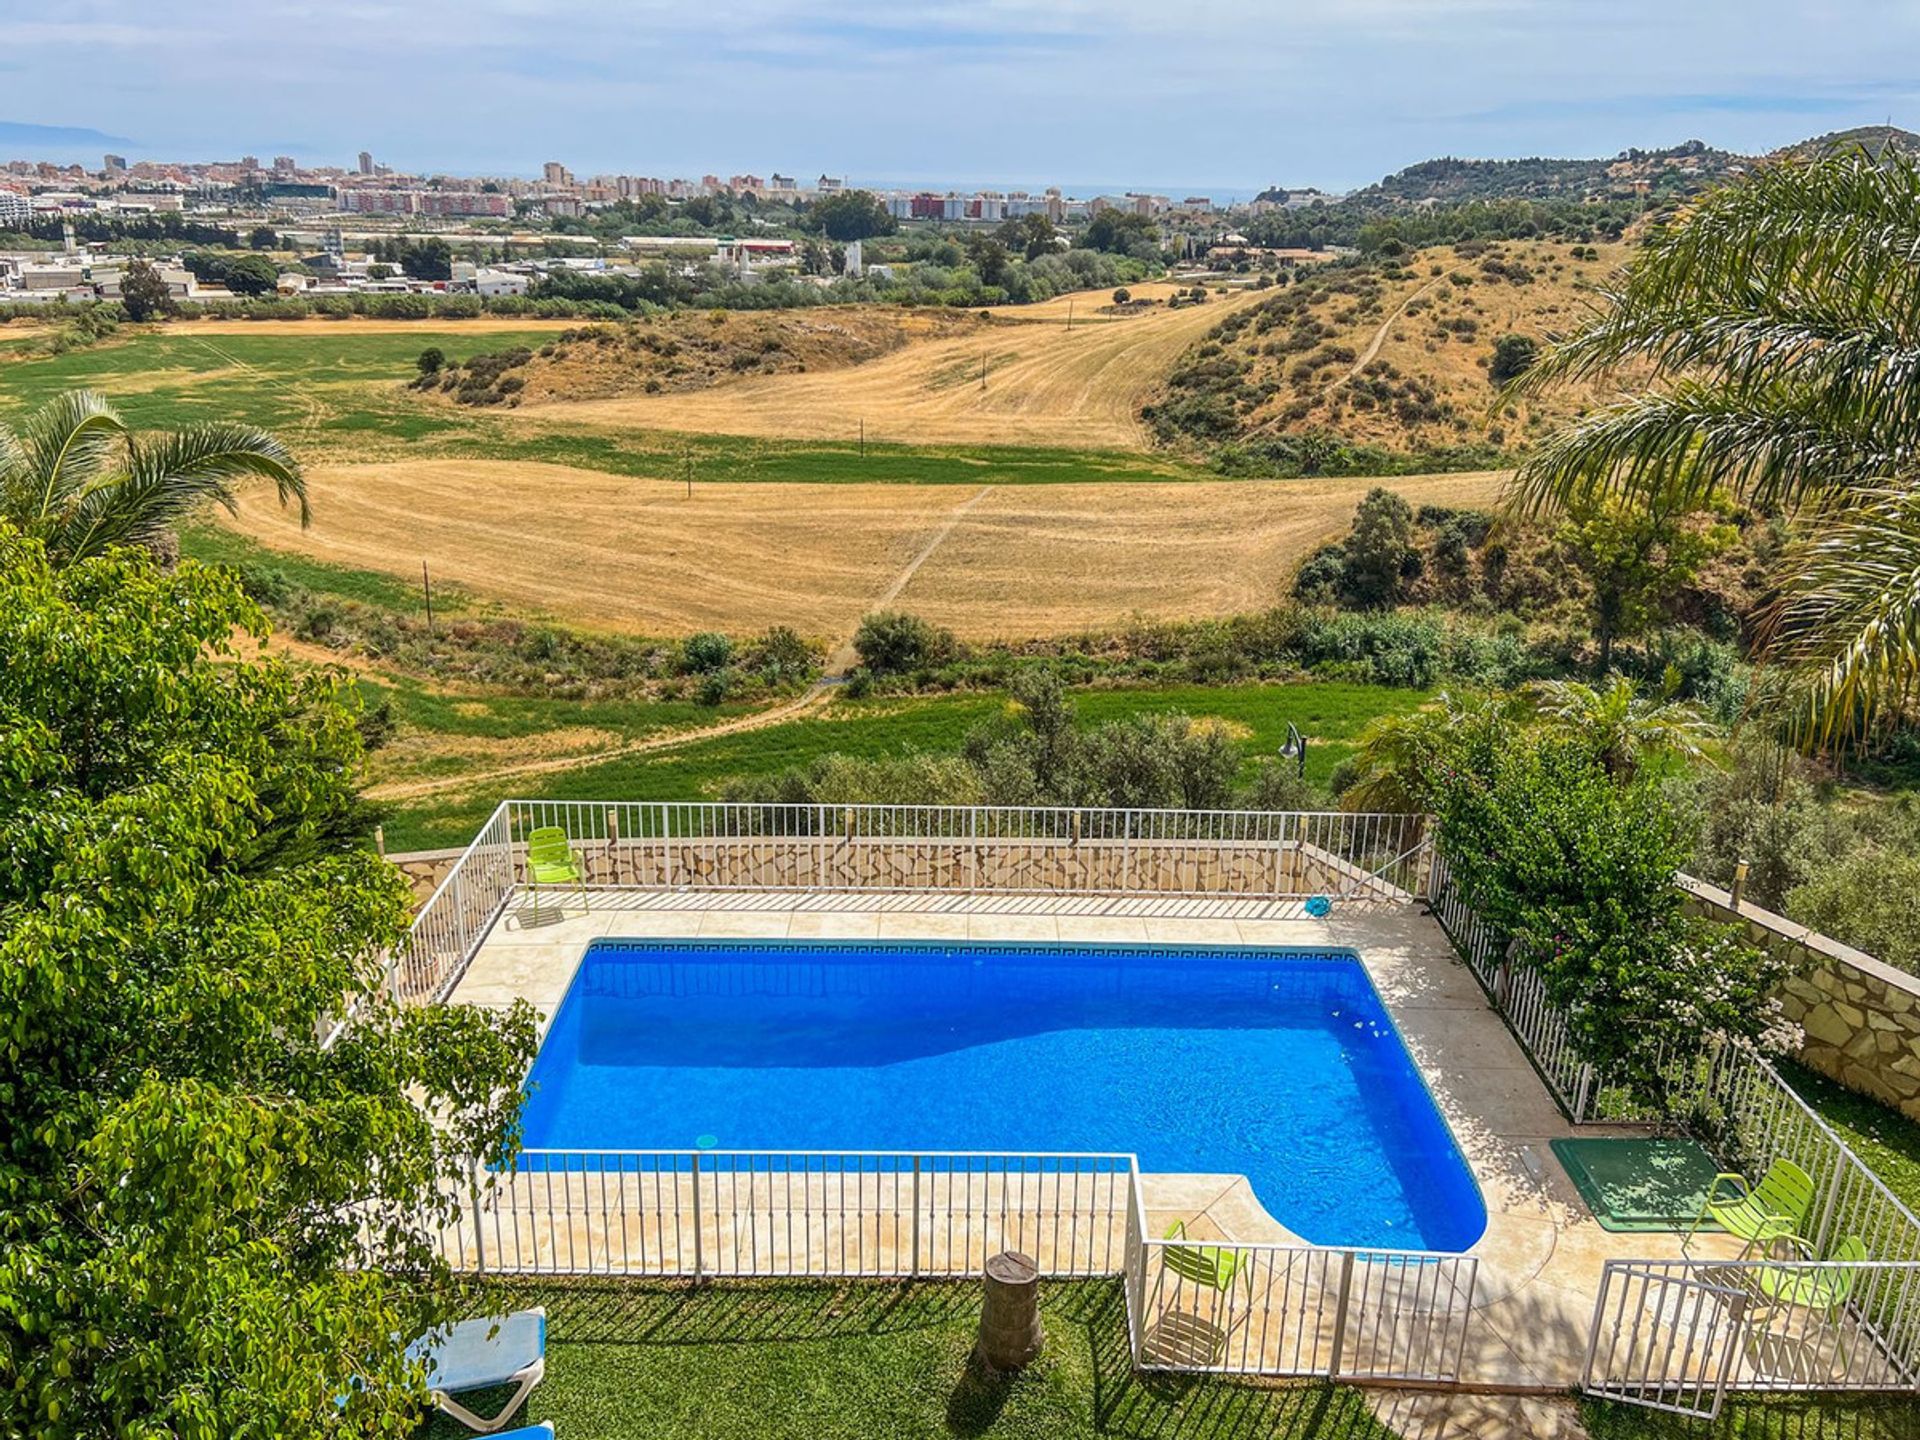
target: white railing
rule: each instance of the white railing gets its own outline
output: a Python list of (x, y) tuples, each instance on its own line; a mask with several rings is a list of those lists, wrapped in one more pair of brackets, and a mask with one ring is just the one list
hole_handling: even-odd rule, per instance
[[(1447, 1383), (1459, 1377), (1478, 1266), (1473, 1257), (1413, 1252), (1148, 1238), (1143, 1190), (1135, 1159), (1123, 1155), (938, 1152), (595, 1151), (525, 1150), (507, 1167), (475, 1166), (453, 1221), (436, 1231), (440, 1253), (462, 1272), (672, 1278), (973, 1278), (1000, 1250), (1020, 1250), (1050, 1277), (1121, 1277), (1134, 1359), (1143, 1369)], [(1233, 1280), (1225, 1287), (1198, 1286), (1167, 1254), (1196, 1247), (1210, 1255), (1233, 1255)]]
[(890, 1278), (977, 1275), (988, 1258), (1008, 1248), (1030, 1255), (1048, 1276), (1120, 1274), (1125, 1254), (1125, 1224), (1137, 1176), (1130, 1156), (914, 1152), (525, 1150), (505, 1168), (476, 1167), (466, 1205), (439, 1237), (441, 1253), (455, 1269), (506, 1273), (597, 1274), (688, 1278), (805, 1276)]
[(412, 922), (407, 938), (390, 961), (387, 978), (392, 993), (403, 1002), (430, 1003), (445, 998), (515, 889), (520, 877), (520, 855), (513, 846), (507, 805), (498, 806)]
[[(1445, 1383), (1460, 1379), (1479, 1263), (1470, 1255), (1318, 1247), (1285, 1244), (1147, 1239), (1143, 1242), (1140, 1276), (1132, 1295), (1136, 1309), (1136, 1364), (1145, 1369), (1283, 1377)], [(1224, 1284), (1197, 1275), (1195, 1266), (1170, 1263), (1169, 1255), (1182, 1250), (1202, 1261), (1198, 1269), (1231, 1274)]]
[(596, 887), (715, 890), (1204, 896), (1294, 900), (1322, 893), (1336, 899), (1404, 903), (1426, 895), (1430, 826), (1424, 816), (1327, 812), (1180, 811), (1035, 807), (735, 804), (518, 800), (507, 802), (512, 837), (521, 843), (537, 827), (563, 830)]

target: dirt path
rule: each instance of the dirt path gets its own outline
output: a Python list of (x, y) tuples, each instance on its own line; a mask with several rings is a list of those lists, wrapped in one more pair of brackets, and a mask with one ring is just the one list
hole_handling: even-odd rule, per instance
[[(832, 652), (820, 678), (800, 697), (751, 714), (696, 728), (652, 736), (586, 754), (517, 763), (449, 777), (372, 787), (368, 794), (375, 799), (413, 799), (504, 779), (564, 770), (629, 755), (660, 752), (727, 735), (746, 733), (795, 719), (823, 707), (858, 659), (850, 635)], [(996, 487), (986, 486), (955, 508), (869, 607), (869, 611), (883, 609), (899, 596), (928, 558), (943, 544), (966, 514), (989, 495)]]
[(1401, 319), (1410, 304), (1443, 282), (1444, 277), (1435, 277), (1406, 296), (1394, 310), (1386, 317), (1354, 364), (1335, 384), (1339, 384), (1358, 376), (1376, 359), (1390, 335), (1392, 327)]

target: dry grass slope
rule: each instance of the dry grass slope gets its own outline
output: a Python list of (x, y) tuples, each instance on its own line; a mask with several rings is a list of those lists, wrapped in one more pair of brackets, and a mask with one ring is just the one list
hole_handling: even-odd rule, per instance
[[(790, 439), (847, 438), (864, 426), (869, 439), (928, 444), (1073, 445), (1103, 449), (1146, 449), (1150, 441), (1137, 413), (1174, 361), (1228, 310), (1248, 303), (1245, 291), (1178, 310), (1160, 307), (1124, 317), (1101, 316), (1098, 308), (1111, 302), (1106, 291), (1075, 296), (1074, 324), (1068, 329), (1066, 297), (985, 323), (962, 335), (919, 341), (865, 364), (830, 371), (753, 377), (696, 391), (524, 406), (519, 414), (590, 428), (642, 428)], [(1142, 296), (1157, 296), (1171, 287), (1138, 287)], [(984, 358), (988, 383), (979, 383)]]
[[(976, 639), (1072, 633), (1128, 618), (1190, 618), (1258, 608), (1277, 599), (1298, 560), (1346, 525), (1369, 480), (1021, 486), (811, 485), (697, 485), (690, 500), (680, 484), (564, 467), (506, 462), (435, 460), (315, 468), (310, 476), (316, 520), (310, 530), (271, 504), (247, 504), (235, 524), (261, 542), (332, 562), (412, 577), (425, 557), (436, 575), (511, 606), (596, 628), (672, 634), (711, 628), (742, 633), (784, 623), (823, 640), (842, 640), (944, 527), (951, 527), (891, 602)], [(1480, 504), (1498, 492), (1497, 474), (1459, 474), (1394, 480), (1412, 503)]]

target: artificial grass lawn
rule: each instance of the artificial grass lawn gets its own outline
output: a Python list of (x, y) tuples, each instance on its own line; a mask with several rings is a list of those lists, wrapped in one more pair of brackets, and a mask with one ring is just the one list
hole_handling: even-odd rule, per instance
[[(952, 754), (970, 729), (1008, 703), (1001, 694), (972, 694), (835, 702), (819, 715), (689, 744), (669, 751), (625, 756), (551, 773), (515, 777), (499, 785), (398, 803), (385, 831), (392, 850), (465, 845), (500, 799), (640, 800), (714, 799), (721, 782), (732, 776), (776, 773), (834, 751), (871, 757), (911, 750)], [(1237, 729), (1250, 756), (1274, 755), (1291, 721), (1310, 737), (1307, 778), (1323, 784), (1366, 723), (1377, 715), (1412, 711), (1429, 697), (1423, 692), (1337, 682), (1305, 682), (1281, 685), (1183, 686), (1081, 690), (1072, 695), (1080, 723), (1090, 725), (1132, 713), (1180, 712), (1221, 718)], [(556, 724), (583, 724), (579, 702), (554, 703), (550, 712)]]
[[(1392, 1440), (1356, 1389), (1323, 1385), (1270, 1387), (1205, 1378), (1172, 1381), (1137, 1377), (1130, 1368), (1121, 1286), (1115, 1281), (1045, 1283), (1042, 1291), (1048, 1348), (1040, 1361), (1018, 1377), (996, 1382), (968, 1369), (980, 1296), (976, 1284), (764, 1283), (692, 1287), (651, 1282), (594, 1281), (500, 1286), (477, 1307), (484, 1312), (544, 1303), (550, 1315), (548, 1377), (529, 1399), (525, 1423), (551, 1419), (561, 1440), (908, 1440), (912, 1437), (989, 1436), (1012, 1440), (1062, 1440), (1098, 1436)], [(466, 1431), (439, 1416), (425, 1431), (430, 1440), (452, 1440)]]

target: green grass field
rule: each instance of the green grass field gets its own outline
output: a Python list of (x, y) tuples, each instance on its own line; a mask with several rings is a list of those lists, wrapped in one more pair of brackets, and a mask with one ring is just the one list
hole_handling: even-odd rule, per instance
[(105, 393), (135, 427), (176, 428), (211, 420), (240, 420), (280, 432), (308, 462), (480, 455), (490, 459), (564, 464), (621, 474), (681, 478), (690, 468), (695, 482), (958, 484), (1149, 482), (1208, 477), (1205, 471), (1165, 457), (1059, 448), (921, 446), (845, 441), (781, 441), (643, 430), (584, 431), (562, 420), (508, 410), (455, 408), (404, 389), (421, 350), (434, 345), (456, 360), (521, 345), (537, 347), (555, 338), (553, 331), (466, 331), (445, 324), (391, 333), (332, 333), (316, 321), (310, 332), (200, 336), (181, 330), (142, 331), (58, 356), (32, 356), (0, 362), (0, 420), (11, 420), (63, 390), (88, 387)]
[[(506, 798), (658, 800), (710, 800), (722, 782), (732, 776), (776, 773), (834, 751), (868, 757), (913, 750), (938, 753), (956, 751), (968, 730), (1005, 705), (1005, 698), (992, 693), (909, 699), (837, 700), (823, 713), (749, 732), (696, 741), (670, 751), (622, 756), (561, 771), (503, 779), (497, 786), (475, 787), (398, 802), (385, 830), (390, 850), (465, 845), (499, 801)], [(1365, 724), (1376, 715), (1409, 711), (1427, 700), (1426, 693), (1343, 683), (1303, 683), (1269, 686), (1102, 689), (1074, 693), (1080, 723), (1094, 724), (1131, 713), (1183, 712), (1226, 720), (1252, 755), (1272, 755), (1285, 738), (1289, 721), (1310, 737), (1307, 778), (1323, 784)], [(515, 733), (536, 742), (544, 725), (582, 724), (578, 702), (486, 702), (503, 726), (523, 726)], [(409, 714), (404, 695), (393, 692), (400, 715), (427, 728), (445, 722), (425, 709)], [(684, 707), (630, 702), (636, 712), (671, 711), (659, 724), (680, 724)], [(607, 728), (644, 727), (646, 720), (637, 715)]]

